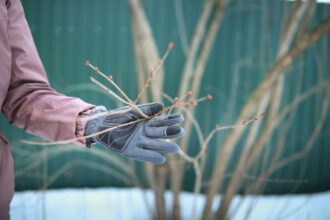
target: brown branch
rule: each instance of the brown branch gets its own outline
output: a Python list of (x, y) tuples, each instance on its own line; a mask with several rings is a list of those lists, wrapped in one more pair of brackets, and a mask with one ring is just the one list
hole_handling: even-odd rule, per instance
[(105, 79), (113, 85), (117, 90), (126, 100), (126, 102), (132, 103), (132, 101), (120, 87), (113, 81), (113, 77), (111, 75), (107, 76), (101, 71), (100, 71), (98, 67), (92, 65), (88, 59), (85, 64), (85, 65), (90, 67), (91, 68), (99, 75)]
[(188, 39), (187, 34), (186, 27), (183, 14), (184, 15), (182, 7), (182, 0), (176, 0), (175, 2), (174, 0), (175, 6), (175, 15), (178, 27), (179, 37), (182, 48), (185, 55), (187, 55), (188, 49)]
[[(129, 4), (131, 11), (131, 16), (133, 35), (133, 39), (136, 57), (136, 61), (137, 71), (139, 82), (140, 92), (135, 102), (136, 104), (140, 99), (144, 102), (148, 101), (147, 96), (144, 96), (144, 90), (146, 86), (148, 86), (150, 80), (153, 74), (150, 72), (146, 78), (143, 73), (149, 71), (155, 64), (159, 62), (159, 57), (154, 37), (153, 36), (152, 31), (147, 19), (143, 8), (141, 5), (139, 0), (130, 0)], [(160, 167), (152, 167), (148, 163), (145, 167), (149, 181), (155, 193), (156, 198), (155, 199), (157, 203), (156, 208), (157, 214), (156, 218), (161, 219), (166, 219), (165, 205), (164, 192), (164, 188), (160, 189), (159, 187), (165, 186), (166, 176), (162, 177), (164, 174)], [(163, 86), (164, 72), (163, 68), (161, 68), (162, 64), (159, 64), (159, 70), (158, 68), (159, 73), (158, 80), (153, 82), (151, 86), (151, 94), (153, 101), (161, 101), (161, 94)], [(146, 82), (142, 81), (147, 78)], [(155, 173), (152, 169), (156, 169)], [(156, 182), (159, 182), (157, 187)], [(156, 180), (156, 175), (158, 179)]]
[(194, 197), (192, 219), (196, 219), (196, 214), (195, 212), (197, 204), (197, 195), (200, 193), (202, 185), (202, 174), (204, 170), (202, 166), (199, 164), (203, 164), (208, 144), (217, 132), (229, 129), (237, 129), (242, 128), (248, 125), (253, 122), (257, 121), (262, 118), (264, 115), (263, 113), (258, 115), (254, 116), (248, 120), (243, 121), (240, 123), (236, 125), (230, 125), (224, 126), (216, 125), (215, 127), (209, 134), (205, 139), (201, 145), (201, 148), (199, 152), (196, 156), (192, 157), (188, 155), (181, 149), (179, 150), (178, 155), (185, 161), (193, 164), (195, 174), (194, 193)]
[(128, 104), (131, 104), (120, 97), (114, 92), (109, 88), (107, 87), (103, 84), (94, 78), (92, 77), (90, 77), (91, 82), (92, 82), (101, 88), (108, 93), (113, 97), (118, 100), (118, 101), (122, 103), (130, 105)]
[(216, 125), (215, 127), (209, 134), (205, 140), (202, 146), (200, 151), (195, 157), (195, 159), (199, 159), (204, 156), (207, 149), (207, 147), (211, 139), (213, 138), (214, 134), (220, 131), (227, 130), (237, 129), (241, 129), (250, 124), (261, 119), (264, 115), (264, 113), (260, 113), (259, 115), (254, 116), (247, 120), (245, 120), (238, 124), (234, 125), (230, 125), (224, 126)]
[[(136, 56), (139, 56), (137, 61), (140, 62), (136, 65), (139, 67), (138, 70), (139, 79), (141, 80), (140, 83), (142, 83), (144, 72), (148, 72), (157, 64), (159, 60), (159, 56), (157, 48), (151, 28), (147, 19), (143, 8), (141, 5), (139, 0), (130, 0), (129, 4), (131, 15), (132, 26), (133, 32), (132, 31)], [(163, 82), (164, 72), (163, 68), (160, 68), (158, 76), (158, 80), (154, 82), (151, 88), (152, 92), (152, 97), (154, 101), (161, 101), (161, 93), (163, 86)], [(140, 89), (145, 85), (140, 84)]]
[(278, 162), (271, 167), (269, 168), (268, 173), (273, 173), (274, 171), (279, 169), (296, 160), (300, 159), (306, 155), (312, 148), (317, 139), (325, 121), (328, 111), (330, 99), (330, 90), (328, 90), (323, 100), (320, 116), (314, 129), (313, 133), (312, 133), (303, 149), (303, 150), (288, 157)]
[(220, 27), (220, 25), (224, 16), (224, 12), (227, 2), (227, 0), (217, 0), (216, 5), (215, 14), (209, 29), (205, 38), (204, 44), (201, 50), (201, 52), (196, 63), (196, 67), (193, 75), (192, 84), (192, 88), (191, 90), (193, 94), (198, 94), (201, 81), (209, 55)]
[(327, 90), (326, 94), (324, 97), (323, 101), (319, 120), (317, 122), (315, 127), (306, 144), (301, 151), (287, 157), (277, 162), (273, 161), (270, 166), (266, 171), (262, 173), (255, 183), (251, 184), (249, 188), (248, 187), (248, 192), (255, 192), (262, 187), (263, 187), (264, 182), (262, 180), (277, 170), (282, 168), (291, 163), (302, 158), (308, 154), (312, 148), (321, 130), (327, 115), (329, 106), (330, 94), (330, 90)]
[(21, 143), (32, 145), (40, 145), (44, 146), (55, 145), (67, 144), (72, 143), (76, 141), (84, 140), (87, 138), (95, 137), (95, 136), (112, 131), (119, 128), (127, 126), (133, 124), (141, 122), (147, 120), (145, 119), (140, 119), (133, 121), (123, 124), (118, 125), (114, 127), (110, 128), (94, 133), (93, 134), (75, 138), (70, 139), (61, 141), (47, 142), (41, 142), (25, 140), (21, 140)]
[(48, 185), (44, 185), (43, 188), (47, 188), (56, 181), (59, 177), (65, 173), (70, 169), (75, 166), (79, 165), (89, 167), (107, 174), (113, 177), (114, 177), (128, 185), (132, 184), (132, 183), (129, 177), (123, 176), (123, 174), (118, 171), (117, 170), (107, 166), (101, 166), (95, 162), (89, 161), (87, 164), (86, 161), (80, 159), (76, 159), (76, 160), (71, 161), (60, 168), (56, 170), (56, 172), (52, 175), (48, 179), (46, 183)]
[(170, 52), (173, 48), (173, 43), (169, 43), (167, 49), (167, 50), (163, 56), (158, 62), (156, 66), (148, 73), (148, 76), (145, 82), (144, 81), (144, 85), (136, 98), (133, 103), (136, 104), (140, 100), (146, 89), (147, 88), (150, 86), (150, 83), (153, 78), (160, 70), (164, 62), (168, 56)]
[[(192, 45), (189, 51), (186, 64), (184, 69), (180, 87), (179, 96), (181, 96), (186, 91), (189, 84), (192, 83), (193, 86), (192, 89), (193, 94), (198, 94), (199, 88), (201, 81), (202, 76), (204, 72), (207, 60), (219, 29), (223, 16), (224, 10), (227, 0), (217, 0), (215, 7), (215, 13), (210, 23), (211, 23), (204, 40), (204, 43), (199, 56), (197, 57), (197, 53), (199, 48), (206, 29), (208, 18), (212, 9), (213, 2), (209, 1), (205, 3), (205, 7), (202, 15), (197, 26)], [(177, 169), (171, 173), (176, 172), (172, 178), (176, 178), (172, 182), (172, 190), (174, 194), (173, 199), (173, 219), (180, 219), (179, 203), (179, 199), (178, 197), (180, 189), (183, 176), (183, 167), (184, 163), (179, 163)], [(189, 137), (189, 135), (185, 135), (180, 141), (180, 145), (184, 151), (186, 151)], [(187, 134), (189, 134), (191, 129), (192, 123), (188, 120), (186, 120), (183, 126)], [(195, 71), (193, 71), (195, 64), (196, 66)], [(192, 82), (190, 81), (193, 76)]]
[[(273, 84), (280, 76), (287, 67), (292, 64), (294, 58), (323, 35), (329, 31), (330, 27), (330, 17), (324, 21), (316, 28), (310, 33), (305, 35), (301, 38), (297, 40), (295, 46), (282, 56), (279, 59), (268, 72), (264, 79), (254, 91), (251, 96), (242, 109), (240, 114), (237, 120), (242, 120), (242, 118), (247, 118), (251, 113), (255, 111), (255, 107), (260, 101), (263, 96)], [(212, 177), (214, 185), (211, 185), (208, 190), (208, 194), (206, 203), (204, 207), (203, 213), (203, 219), (206, 219), (211, 209), (213, 198), (217, 191), (220, 183), (222, 181), (222, 177), (225, 167), (228, 162), (234, 146), (237, 142), (243, 131), (238, 129), (232, 131), (227, 137), (221, 149), (218, 153), (216, 161), (215, 168), (213, 172)]]
[(188, 54), (182, 75), (182, 78), (180, 83), (180, 87), (179, 96), (181, 96), (188, 90), (188, 86), (190, 85), (192, 74), (193, 76), (193, 71), (195, 60), (197, 56), (197, 53), (199, 49), (205, 34), (207, 23), (207, 22), (212, 11), (212, 8), (214, 4), (214, 0), (207, 0), (205, 4), (204, 3), (204, 8), (202, 14), (199, 19), (193, 36), (192, 42), (189, 48)]

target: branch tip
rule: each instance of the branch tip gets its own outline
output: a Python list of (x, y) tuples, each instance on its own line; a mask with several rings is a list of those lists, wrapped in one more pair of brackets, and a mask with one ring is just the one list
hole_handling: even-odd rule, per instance
[(174, 47), (174, 43), (173, 42), (169, 42), (168, 45), (168, 49), (170, 50)]

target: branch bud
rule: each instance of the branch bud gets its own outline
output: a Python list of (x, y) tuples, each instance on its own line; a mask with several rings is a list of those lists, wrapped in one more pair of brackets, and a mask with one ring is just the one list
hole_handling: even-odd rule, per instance
[(197, 101), (195, 99), (191, 99), (190, 101), (190, 105), (191, 104), (195, 106), (197, 105)]
[(171, 43), (168, 43), (168, 49), (172, 49), (174, 46), (173, 42), (169, 42)]
[(154, 71), (152, 70), (150, 70), (148, 75), (150, 76), (148, 77), (153, 77), (154, 73)]

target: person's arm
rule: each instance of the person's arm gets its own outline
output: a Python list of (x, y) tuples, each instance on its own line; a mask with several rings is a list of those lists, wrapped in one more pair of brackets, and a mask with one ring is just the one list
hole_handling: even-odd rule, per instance
[(11, 5), (7, 11), (7, 43), (9, 44), (11, 55), (11, 78), (9, 88), (1, 110), (11, 123), (26, 130), (26, 131), (53, 141), (65, 140), (74, 138), (78, 133), (83, 134), (85, 125), (77, 123), (77, 118), (79, 114), (94, 107), (77, 98), (66, 96), (55, 91), (50, 86), (46, 74), (38, 54), (30, 31), (28, 26), (20, 0), (11, 0)]

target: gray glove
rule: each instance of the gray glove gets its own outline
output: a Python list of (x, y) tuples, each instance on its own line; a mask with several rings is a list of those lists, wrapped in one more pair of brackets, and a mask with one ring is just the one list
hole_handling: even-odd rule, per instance
[[(87, 147), (96, 142), (124, 156), (140, 161), (147, 161), (156, 164), (163, 164), (166, 160), (163, 154), (166, 153), (175, 153), (179, 150), (179, 146), (172, 142), (158, 139), (167, 139), (181, 137), (184, 132), (183, 128), (177, 124), (183, 121), (183, 116), (179, 114), (173, 114), (167, 115), (156, 116), (149, 120), (142, 121), (118, 128), (114, 130), (89, 138), (86, 141)], [(86, 125), (85, 135), (88, 135), (123, 124), (124, 124), (144, 118), (135, 108), (125, 113), (106, 116), (102, 116), (98, 118), (89, 120)], [(149, 116), (153, 116), (160, 113), (163, 108), (163, 105), (159, 103), (149, 103), (151, 104), (139, 105), (137, 106), (143, 113)], [(99, 112), (106, 111), (105, 107), (100, 109), (95, 112)], [(125, 107), (113, 111), (121, 111), (129, 107)]]

